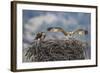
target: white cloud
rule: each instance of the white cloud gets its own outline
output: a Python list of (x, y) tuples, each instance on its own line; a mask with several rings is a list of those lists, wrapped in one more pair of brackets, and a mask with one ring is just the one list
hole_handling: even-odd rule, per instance
[(25, 24), (25, 28), (31, 30), (29, 31), (34, 31), (38, 30), (39, 26), (43, 24), (44, 23), (48, 25), (54, 24), (52, 25), (54, 25), (59, 22), (60, 22), (67, 27), (69, 25), (78, 25), (78, 20), (77, 20), (74, 18), (70, 16), (69, 15), (68, 19), (66, 19), (62, 16), (58, 15), (58, 16), (53, 14), (47, 13), (46, 15), (42, 15), (40, 16), (34, 17), (31, 19), (30, 19), (28, 23), (30, 24)]
[[(26, 28), (25, 34), (26, 40), (32, 41), (34, 39), (34, 35), (30, 34), (33, 33), (34, 31), (34, 33), (38, 31), (36, 30), (41, 30), (42, 32), (42, 28), (43, 30), (45, 26), (44, 26), (40, 28), (40, 26), (44, 24), (45, 22), (45, 25), (49, 26), (56, 25), (54, 26), (58, 25), (59, 21), (61, 24), (59, 24), (63, 26), (61, 27), (65, 27), (69, 29), (68, 25), (69, 26), (70, 25), (71, 26), (75, 25), (74, 26), (78, 27), (79, 25), (78, 24), (78, 20), (70, 16), (69, 15), (67, 20), (64, 16), (59, 15), (57, 16), (56, 14), (46, 13), (48, 14), (38, 16), (36, 17), (31, 18), (27, 24), (24, 24), (25, 30)], [(50, 38), (51, 38), (51, 37), (47, 37)], [(61, 38), (63, 37), (58, 37)], [(67, 29), (66, 28), (66, 30), (67, 30)], [(56, 34), (55, 33), (55, 35), (56, 35)], [(58, 36), (58, 35), (57, 34), (57, 36)], [(59, 34), (59, 36), (60, 36), (60, 35)], [(52, 38), (53, 38), (54, 37), (52, 37)]]
[(74, 18), (70, 16), (69, 17), (68, 21), (67, 19), (67, 24), (73, 24), (78, 25), (78, 20), (77, 20)]
[(40, 25), (42, 25), (44, 21), (46, 24), (51, 24), (55, 22), (55, 20), (56, 22), (58, 18), (54, 15), (52, 14), (45, 14), (47, 15), (36, 16), (38, 17), (33, 17), (33, 18), (29, 20), (28, 24), (25, 24), (25, 28), (28, 29), (30, 29), (32, 31), (36, 31)]
[(53, 14), (48, 14), (44, 16), (44, 21), (48, 24), (50, 24), (56, 21), (57, 21), (58, 18), (56, 18), (58, 17)]

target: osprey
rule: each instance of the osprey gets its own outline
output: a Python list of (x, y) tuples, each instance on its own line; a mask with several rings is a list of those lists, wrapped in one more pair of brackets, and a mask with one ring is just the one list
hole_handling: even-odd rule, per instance
[(38, 32), (36, 35), (35, 40), (44, 40), (45, 36), (46, 36), (45, 32)]
[(68, 32), (63, 29), (59, 27), (51, 27), (47, 29), (47, 31), (52, 32), (61, 32), (65, 35), (67, 39), (72, 38), (73, 35), (76, 34), (80, 35), (84, 35), (88, 34), (88, 31), (83, 29), (78, 29), (74, 31), (70, 32)]

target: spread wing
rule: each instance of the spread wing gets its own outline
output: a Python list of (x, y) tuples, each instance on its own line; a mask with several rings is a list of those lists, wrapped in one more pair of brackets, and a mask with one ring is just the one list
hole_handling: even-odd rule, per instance
[(87, 35), (88, 33), (88, 31), (83, 29), (77, 29), (76, 32), (75, 30), (73, 34), (83, 35)]
[(52, 32), (62, 32), (65, 36), (68, 35), (78, 34), (79, 35), (87, 35), (88, 33), (88, 31), (84, 29), (77, 29), (76, 31), (72, 32), (68, 32), (63, 29), (59, 27), (51, 27), (47, 29), (47, 31)]
[(62, 28), (58, 27), (49, 27), (47, 30), (47, 31), (52, 32), (62, 32), (64, 30)]
[(62, 32), (65, 36), (69, 34), (69, 32), (66, 32), (63, 28), (59, 27), (49, 27), (47, 30), (47, 31), (52, 32)]

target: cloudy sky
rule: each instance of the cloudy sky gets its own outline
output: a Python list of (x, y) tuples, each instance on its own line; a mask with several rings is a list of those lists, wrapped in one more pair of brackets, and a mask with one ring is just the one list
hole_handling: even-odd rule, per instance
[[(36, 33), (39, 32), (48, 32), (46, 31), (48, 27), (60, 27), (64, 29), (66, 31), (75, 31), (75, 30), (80, 28), (88, 30), (89, 34), (87, 36), (83, 37), (77, 37), (79, 36), (75, 37), (78, 38), (79, 40), (79, 38), (86, 41), (90, 41), (90, 31), (91, 23), (90, 18), (91, 20), (91, 14), (89, 13), (73, 12), (62, 12), (58, 11), (60, 12), (50, 11), (44, 11), (28, 10), (23, 10), (23, 42), (27, 44), (24, 45), (30, 44), (28, 43), (31, 43), (34, 38)], [(53, 37), (57, 37), (61, 39), (65, 36), (63, 34), (59, 32), (60, 33), (54, 34), (56, 33), (47, 33), (47, 35), (50, 39), (52, 37), (49, 35), (53, 35)]]

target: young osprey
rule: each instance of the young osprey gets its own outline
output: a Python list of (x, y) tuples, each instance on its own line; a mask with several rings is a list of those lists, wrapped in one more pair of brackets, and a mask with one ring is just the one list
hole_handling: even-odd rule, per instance
[(44, 39), (46, 36), (45, 32), (38, 32), (36, 35), (35, 40), (44, 40)]
[(88, 33), (88, 31), (83, 29), (77, 29), (76, 31), (68, 32), (67, 32), (63, 29), (59, 27), (51, 27), (47, 29), (47, 31), (52, 32), (61, 32), (65, 35), (67, 39), (72, 38), (74, 34), (83, 35), (89, 34)]

